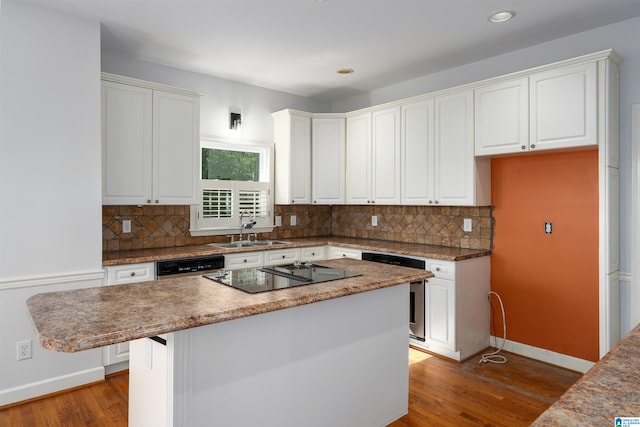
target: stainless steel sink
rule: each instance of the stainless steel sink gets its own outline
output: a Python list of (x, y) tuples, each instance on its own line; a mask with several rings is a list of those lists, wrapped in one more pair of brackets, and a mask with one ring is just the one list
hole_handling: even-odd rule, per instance
[(290, 242), (281, 241), (275, 240), (260, 240), (256, 241), (247, 241), (228, 243), (212, 243), (207, 245), (220, 248), (235, 248), (258, 247), (264, 247), (290, 244)]

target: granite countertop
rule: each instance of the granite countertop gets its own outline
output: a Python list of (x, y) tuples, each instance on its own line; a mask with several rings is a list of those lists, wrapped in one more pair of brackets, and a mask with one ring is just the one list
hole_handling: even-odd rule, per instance
[(532, 426), (615, 426), (615, 417), (629, 417), (640, 418), (640, 325), (638, 325), (613, 349), (598, 362), (557, 401), (534, 422)]
[(366, 239), (341, 237), (308, 237), (310, 238), (283, 239), (290, 244), (284, 245), (225, 249), (207, 245), (199, 245), (153, 249), (149, 249), (103, 252), (103, 266), (109, 266), (139, 263), (220, 254), (225, 254), (304, 247), (331, 245), (367, 250), (451, 261), (458, 261), (471, 258), (491, 255), (491, 251), (418, 244)]
[(345, 296), (433, 277), (429, 271), (349, 259), (320, 261), (316, 264), (362, 273), (362, 276), (255, 294), (246, 293), (200, 276), (189, 276), (180, 278), (39, 294), (29, 297), (27, 304), (39, 336), (41, 347), (57, 351), (73, 352), (230, 320)]

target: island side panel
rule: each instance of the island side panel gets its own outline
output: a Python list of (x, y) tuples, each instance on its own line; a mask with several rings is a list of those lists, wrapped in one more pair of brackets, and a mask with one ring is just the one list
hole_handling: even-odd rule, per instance
[[(188, 340), (176, 340), (187, 344), (189, 350), (174, 348), (180, 355), (173, 360), (189, 365), (172, 370), (174, 376), (187, 374), (190, 378), (174, 378), (173, 385), (188, 384), (189, 390), (175, 389), (173, 393), (182, 399), (173, 401), (174, 414), (173, 425), (190, 426), (212, 425), (309, 426), (345, 425), (356, 427), (384, 426), (408, 412), (408, 306), (409, 284), (396, 286), (226, 322), (190, 329)], [(181, 413), (187, 418), (178, 419)]]

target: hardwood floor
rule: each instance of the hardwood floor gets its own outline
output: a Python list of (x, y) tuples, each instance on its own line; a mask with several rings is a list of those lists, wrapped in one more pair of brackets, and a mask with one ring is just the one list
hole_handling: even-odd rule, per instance
[[(411, 348), (409, 352), (410, 374), (409, 414), (393, 423), (388, 427), (457, 426), (526, 426), (534, 420), (575, 382), (581, 374), (508, 353), (508, 363), (504, 365), (488, 364), (478, 364), (479, 356), (460, 364), (427, 354)], [(89, 386), (37, 400), (0, 409), (0, 426), (23, 427), (83, 427), (88, 426), (127, 427), (127, 413), (128, 373), (109, 376), (106, 380)]]

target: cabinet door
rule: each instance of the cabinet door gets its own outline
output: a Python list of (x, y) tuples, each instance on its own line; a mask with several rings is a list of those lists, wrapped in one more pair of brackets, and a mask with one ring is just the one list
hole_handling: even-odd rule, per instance
[(374, 203), (383, 204), (400, 204), (400, 107), (396, 107), (372, 113), (372, 197)]
[(121, 204), (125, 205), (144, 204), (151, 199), (152, 187), (152, 90), (111, 82), (102, 82), (102, 186), (103, 204)]
[(401, 167), (401, 204), (416, 205), (427, 204), (434, 199), (434, 100), (430, 100), (402, 106)]
[(192, 97), (158, 91), (154, 91), (153, 100), (153, 203), (172, 204), (198, 204), (199, 158), (199, 100)]
[(326, 259), (325, 254), (325, 246), (320, 246), (318, 247), (306, 247), (300, 248), (300, 258), (299, 258), (301, 262), (311, 261), (322, 260)]
[(344, 204), (345, 198), (345, 122), (344, 118), (314, 118), (312, 125), (312, 190), (314, 204)]
[(368, 204), (372, 202), (371, 195), (371, 113), (366, 113), (361, 115), (347, 118), (346, 159), (346, 204)]
[(475, 155), (489, 155), (522, 152), (529, 150), (529, 88), (528, 77), (500, 83), (475, 89)]
[(455, 281), (435, 278), (431, 278), (426, 281), (425, 288), (426, 324), (426, 342), (429, 347), (436, 347), (451, 351), (455, 351)]
[(434, 204), (447, 205), (473, 205), (475, 193), (475, 162), (473, 136), (473, 91), (468, 91), (435, 99), (435, 197)]
[(597, 145), (597, 64), (594, 62), (530, 75), (531, 133), (530, 142), (532, 150), (575, 147), (582, 146)]
[(283, 110), (273, 114), (274, 124), (275, 158), (275, 204), (311, 204), (311, 117), (310, 113), (288, 110)]

